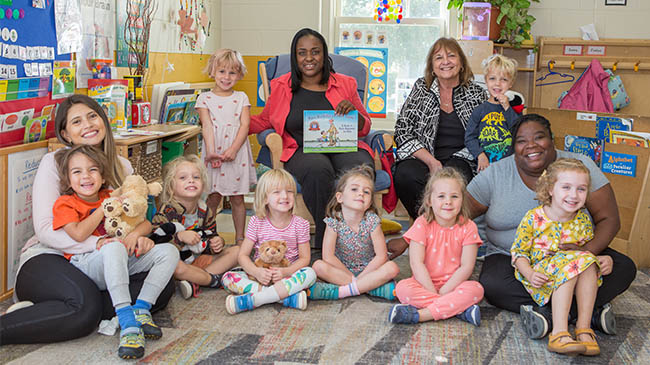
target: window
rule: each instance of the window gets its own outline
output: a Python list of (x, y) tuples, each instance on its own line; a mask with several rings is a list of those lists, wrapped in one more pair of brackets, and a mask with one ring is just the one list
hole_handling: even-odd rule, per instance
[[(387, 112), (389, 116), (393, 116), (399, 109), (410, 89), (410, 85), (418, 78), (423, 76), (425, 64), (425, 59), (429, 49), (436, 39), (447, 34), (446, 23), (448, 16), (447, 10), (439, 0), (403, 0), (403, 19), (399, 25), (393, 20), (386, 22), (378, 22), (372, 18), (376, 14), (375, 1), (371, 0), (337, 0), (336, 35), (335, 42), (336, 46), (365, 47), (383, 47), (388, 48)], [(386, 38), (386, 45), (378, 45), (376, 40), (370, 45), (365, 44), (365, 36), (362, 42), (355, 42), (353, 36), (344, 40), (342, 33), (347, 31), (349, 35), (356, 31), (374, 34), (377, 40), (380, 34)]]

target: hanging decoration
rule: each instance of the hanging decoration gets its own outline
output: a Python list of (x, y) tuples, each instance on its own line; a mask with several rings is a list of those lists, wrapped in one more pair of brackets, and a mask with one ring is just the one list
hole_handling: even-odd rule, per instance
[(202, 51), (205, 45), (206, 39), (210, 35), (209, 30), (211, 25), (205, 4), (205, 0), (179, 0), (180, 6), (178, 13), (179, 18), (176, 24), (180, 25), (179, 51), (183, 44), (188, 47), (193, 51), (198, 49)]
[(403, 0), (375, 0), (375, 12), (374, 19), (379, 22), (383, 21), (388, 22), (392, 20), (399, 24), (403, 17)]

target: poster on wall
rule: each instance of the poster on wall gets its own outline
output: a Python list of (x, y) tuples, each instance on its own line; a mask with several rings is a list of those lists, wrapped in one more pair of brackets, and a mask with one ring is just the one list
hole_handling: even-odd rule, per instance
[(7, 194), (8, 198), (7, 207), (7, 240), (8, 244), (7, 271), (7, 288), (10, 289), (14, 287), (16, 271), (18, 267), (21, 250), (28, 239), (34, 235), (32, 212), (32, 187), (37, 169), (43, 156), (47, 153), (47, 148), (40, 148), (31, 150), (19, 152), (8, 155), (8, 189)]
[(257, 66), (257, 99), (256, 106), (259, 107), (264, 107), (265, 105), (265, 99), (262, 80), (262, 77), (259, 71), (260, 69), (260, 64), (267, 62), (265, 61), (258, 61)]
[(336, 47), (334, 53), (353, 58), (359, 61), (367, 67), (369, 79), (368, 90), (367, 110), (371, 117), (385, 118), (386, 114), (387, 92), (386, 88), (387, 81), (388, 50), (385, 48), (369, 48), (347, 47)]

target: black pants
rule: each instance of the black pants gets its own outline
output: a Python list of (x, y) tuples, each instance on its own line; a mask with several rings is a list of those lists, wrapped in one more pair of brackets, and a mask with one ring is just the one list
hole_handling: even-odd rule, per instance
[[(425, 187), (429, 177), (429, 168), (425, 163), (418, 159), (409, 159), (398, 162), (395, 166), (393, 177), (395, 189), (398, 197), (405, 207), (410, 217), (415, 219), (419, 216), (418, 211), (421, 204), (422, 196)], [(456, 169), (464, 176), (465, 180), (469, 183), (473, 177), (473, 173), (472, 168), (466, 160), (459, 158), (453, 157), (448, 160), (440, 162), (446, 167), (452, 167)]]
[[(95, 330), (100, 320), (112, 318), (115, 314), (108, 292), (99, 290), (93, 281), (61, 256), (49, 254), (44, 254), (29, 259), (22, 267), (16, 279), (15, 289), (18, 299), (33, 301), (34, 305), (2, 316), (0, 320), (0, 344), (46, 343), (64, 341), (84, 336)], [(160, 310), (166, 306), (174, 291), (173, 281), (169, 281), (151, 310)], [(130, 277), (130, 291), (134, 302), (142, 286), (147, 273), (140, 273)]]
[[(526, 291), (523, 285), (514, 277), (514, 268), (511, 264), (511, 256), (496, 254), (486, 257), (478, 280), (484, 288), (485, 298), (492, 305), (518, 314), (520, 305), (537, 305)], [(595, 305), (596, 309), (608, 303), (628, 289), (636, 275), (636, 267), (633, 261), (628, 257), (608, 247), (599, 255), (609, 255), (613, 260), (613, 268), (611, 273), (603, 277), (603, 283), (598, 289)], [(570, 317), (577, 318), (576, 301), (573, 299)]]
[(284, 165), (285, 169), (293, 175), (301, 186), (301, 190), (305, 204), (315, 221), (315, 248), (321, 248), (325, 227), (324, 220), (327, 203), (333, 194), (335, 179), (345, 170), (364, 164), (374, 167), (373, 159), (367, 151), (360, 149), (356, 152), (319, 154), (320, 153), (304, 153), (300, 147)]

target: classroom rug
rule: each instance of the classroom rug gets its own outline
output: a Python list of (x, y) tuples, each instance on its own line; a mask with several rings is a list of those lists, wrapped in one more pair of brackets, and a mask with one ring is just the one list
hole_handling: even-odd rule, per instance
[[(412, 325), (394, 325), (387, 322), (388, 311), (393, 303), (364, 295), (337, 301), (310, 301), (306, 311), (285, 308), (276, 304), (232, 316), (226, 313), (224, 304), (227, 293), (223, 290), (204, 289), (200, 296), (187, 301), (175, 295), (166, 309), (154, 315), (155, 321), (163, 327), (164, 337), (157, 341), (147, 341), (146, 355), (137, 362), (144, 364), (417, 364), (633, 364), (650, 363), (650, 272), (642, 269), (630, 289), (613, 302), (617, 317), (618, 335), (610, 336), (597, 333), (602, 353), (597, 357), (566, 357), (546, 351), (546, 340), (529, 340), (523, 332), (518, 315), (481, 303), (482, 324), (479, 328), (456, 319)], [(116, 356), (119, 335), (106, 336), (96, 333), (77, 340), (53, 344), (2, 346), (0, 350), (0, 363), (23, 364), (114, 364), (125, 363)], [(396, 259), (402, 271), (398, 279), (410, 276), (407, 256)], [(480, 261), (473, 276), (480, 271)]]

